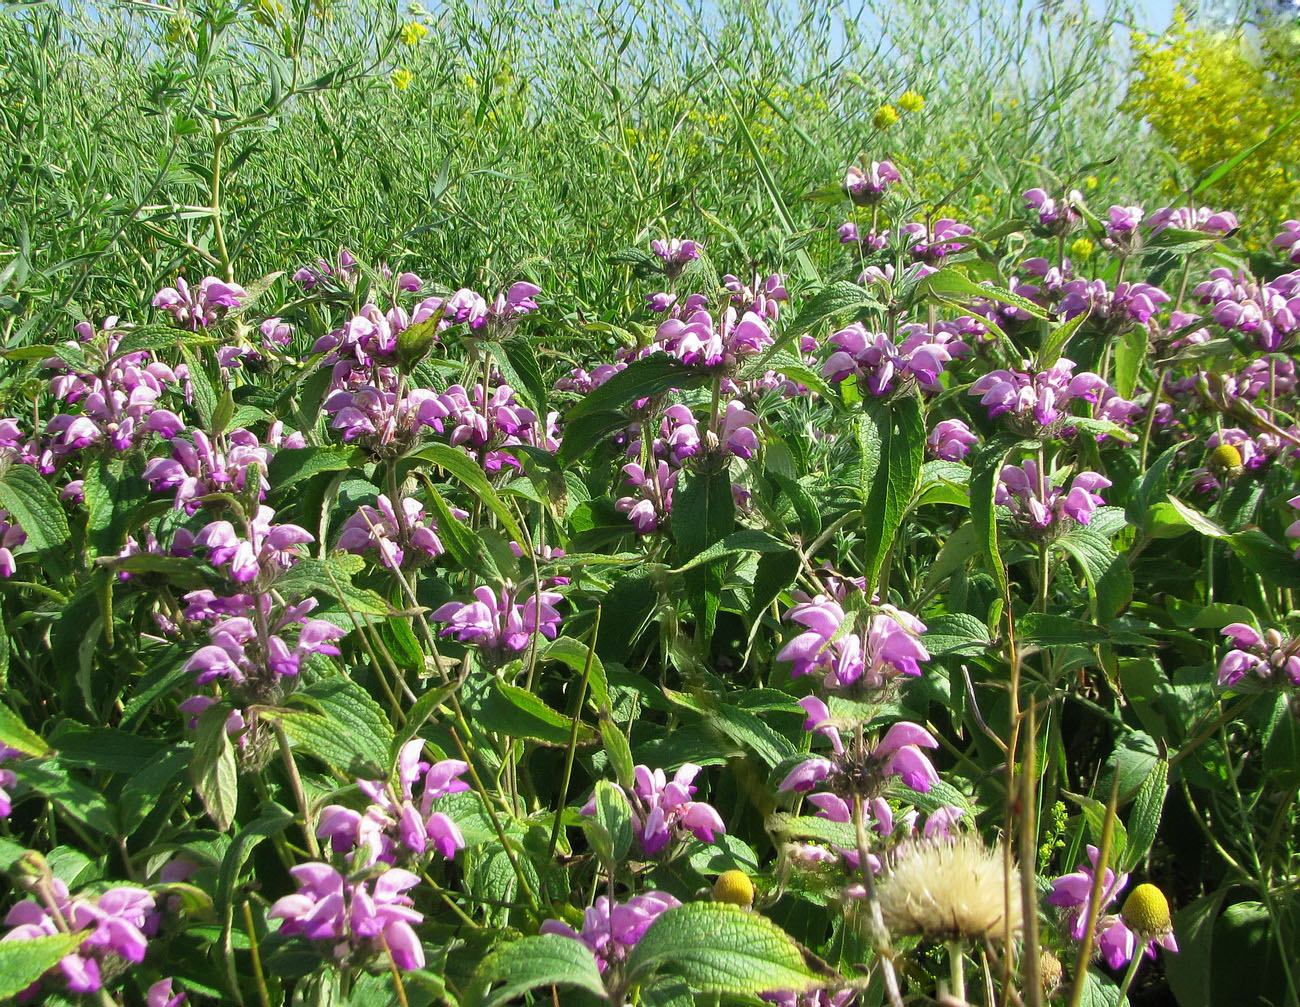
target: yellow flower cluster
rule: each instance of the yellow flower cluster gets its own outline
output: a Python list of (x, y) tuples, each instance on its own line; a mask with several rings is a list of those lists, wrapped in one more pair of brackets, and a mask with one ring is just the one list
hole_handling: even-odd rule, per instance
[(428, 29), (422, 22), (416, 21), (405, 24), (401, 30), (401, 39), (403, 43), (409, 46), (416, 46), (428, 33)]
[[(1134, 37), (1135, 75), (1125, 106), (1145, 119), (1195, 177), (1265, 139), (1271, 130), (1300, 108), (1300, 48), (1285, 25), (1264, 30), (1253, 44), (1243, 36), (1189, 26), (1185, 12), (1177, 9), (1170, 29), (1158, 40)], [(1215, 195), (1223, 204), (1266, 219), (1278, 220), (1294, 209), (1300, 195), (1300, 123), (1297, 119), (1212, 187)]]

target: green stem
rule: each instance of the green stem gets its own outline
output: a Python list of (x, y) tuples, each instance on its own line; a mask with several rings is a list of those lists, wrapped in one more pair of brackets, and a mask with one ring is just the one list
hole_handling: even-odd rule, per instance
[(292, 755), (288, 739), (282, 724), (277, 721), (271, 721), (294, 796), (303, 818), (303, 827), (308, 850), (313, 859), (320, 860), (320, 850), (315, 833), (313, 820), (299, 773)]
[(1125, 1004), (1127, 992), (1136, 974), (1144, 956), (1145, 943), (1136, 949), (1119, 989), (1115, 1003), (1115, 1007), (1121, 1007)]
[(548, 864), (552, 862), (562, 827), (563, 815), (576, 754), (577, 738), (581, 721), (581, 715), (593, 663), (595, 647), (600, 625), (602, 608), (598, 602), (596, 609), (589, 648), (572, 715), (573, 721), (566, 753), (564, 772), (546, 857), (544, 863)]

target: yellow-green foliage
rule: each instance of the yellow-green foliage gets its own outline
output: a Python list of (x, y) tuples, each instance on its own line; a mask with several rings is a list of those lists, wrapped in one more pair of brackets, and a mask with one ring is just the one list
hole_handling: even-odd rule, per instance
[[(1206, 30), (1189, 25), (1182, 9), (1178, 9), (1170, 29), (1158, 40), (1135, 39), (1135, 79), (1128, 94), (1128, 107), (1147, 121), (1194, 176), (1259, 142), (1300, 107), (1300, 52), (1294, 30), (1278, 24), (1249, 39), (1242, 33)], [(1300, 197), (1300, 119), (1292, 122), (1212, 188), (1221, 203), (1260, 218), (1278, 220), (1292, 211)]]

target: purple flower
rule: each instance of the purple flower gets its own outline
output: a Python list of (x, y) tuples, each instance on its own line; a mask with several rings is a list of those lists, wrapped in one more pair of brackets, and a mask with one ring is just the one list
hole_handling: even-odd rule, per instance
[(1263, 350), (1272, 352), (1281, 348), (1289, 336), (1300, 329), (1300, 270), (1282, 275), (1262, 285), (1240, 272), (1234, 273), (1224, 266), (1211, 270), (1210, 279), (1199, 284), (1193, 292), (1204, 304), (1212, 304), (1211, 314), (1216, 324), (1252, 336)]
[[(1120, 915), (1105, 912), (1127, 885), (1129, 874), (1117, 874), (1107, 866), (1102, 879), (1102, 889), (1098, 905), (1095, 929), (1096, 947), (1112, 969), (1119, 969), (1129, 962), (1138, 951), (1139, 936), (1126, 924)], [(1088, 909), (1097, 872), (1099, 852), (1095, 846), (1087, 845), (1087, 852), (1090, 865), (1080, 865), (1076, 872), (1062, 876), (1053, 881), (1046, 902), (1065, 910), (1063, 915), (1072, 939), (1082, 940), (1086, 932)], [(1159, 944), (1169, 950), (1177, 951), (1178, 947), (1172, 931), (1148, 939), (1143, 950), (1148, 957), (1155, 958), (1155, 946)]]
[(889, 187), (901, 180), (901, 176), (892, 163), (886, 160), (881, 162), (872, 161), (865, 170), (855, 165), (849, 167), (842, 182), (842, 189), (855, 205), (865, 206), (877, 203), (883, 198)]
[(1254, 685), (1270, 684), (1300, 686), (1300, 641), (1285, 638), (1278, 630), (1270, 628), (1262, 634), (1252, 627), (1242, 623), (1232, 623), (1221, 631), (1232, 640), (1233, 648), (1227, 652), (1219, 664), (1217, 682), (1220, 687), (1235, 687), (1249, 676)]
[(1207, 234), (1225, 235), (1239, 227), (1238, 218), (1230, 212), (1225, 211), (1215, 212), (1205, 207), (1194, 209), (1187, 207), (1163, 207), (1152, 213), (1145, 221), (1145, 225), (1151, 228), (1152, 238), (1169, 227), (1179, 230), (1196, 230)]
[(951, 461), (959, 461), (965, 458), (973, 446), (978, 443), (978, 438), (962, 420), (956, 419), (938, 421), (926, 440), (927, 450), (936, 458)]
[(315, 267), (302, 267), (292, 275), (293, 281), (302, 285), (306, 290), (310, 290), (319, 283), (331, 278), (341, 284), (349, 283), (356, 269), (356, 260), (350, 251), (343, 247), (338, 253), (333, 263), (318, 258)]
[(1135, 324), (1145, 325), (1158, 313), (1160, 305), (1167, 303), (1172, 299), (1166, 292), (1150, 284), (1121, 282), (1111, 289), (1104, 280), (1075, 279), (1065, 284), (1059, 310), (1063, 319), (1067, 320), (1083, 312), (1089, 312), (1089, 323), (1107, 327), (1116, 331), (1123, 331)]
[(497, 593), (485, 585), (474, 589), (475, 602), (466, 603), (450, 602), (433, 611), (432, 618), (436, 621), (450, 623), (439, 635), (450, 636), (461, 642), (474, 644), (482, 651), (493, 651), (501, 655), (524, 650), (538, 632), (547, 639), (555, 639), (562, 618), (554, 606), (561, 602), (561, 596), (555, 592), (539, 591), (528, 595), (522, 606), (518, 603), (512, 590), (504, 587)]
[(930, 227), (921, 222), (914, 222), (903, 225), (900, 231), (907, 240), (913, 242), (909, 250), (914, 259), (929, 266), (936, 266), (948, 256), (963, 250), (968, 245), (961, 238), (973, 234), (973, 228), (949, 218), (940, 218)]
[[(184, 665), (184, 670), (196, 673), (196, 684), (201, 686), (222, 678), (241, 691), (246, 685), (256, 699), (262, 691), (274, 688), (281, 677), (297, 675), (303, 658), (313, 653), (334, 656), (341, 654), (334, 642), (347, 634), (344, 629), (323, 620), (307, 618), (318, 604), (314, 598), (307, 598), (292, 605), (280, 605), (270, 594), (218, 596), (207, 590), (199, 590), (184, 595), (186, 619), (208, 623), (209, 644), (199, 649)], [(289, 643), (288, 632), (296, 627), (298, 634), (293, 647)], [(265, 625), (265, 639), (259, 634), (259, 625)]]
[(1283, 222), (1283, 231), (1270, 242), (1271, 246), (1280, 249), (1283, 256), (1293, 263), (1300, 264), (1300, 220), (1293, 220)]
[(685, 318), (670, 318), (659, 324), (656, 340), (666, 352), (693, 366), (733, 368), (740, 359), (755, 355), (772, 344), (771, 331), (766, 321), (752, 310), (740, 315), (734, 307), (728, 307), (716, 321), (708, 311), (697, 310)]
[[(703, 842), (712, 843), (716, 834), (726, 834), (725, 825), (717, 811), (708, 803), (692, 800), (697, 788), (692, 782), (701, 770), (700, 766), (688, 763), (681, 766), (670, 782), (662, 769), (651, 770), (642, 764), (635, 767), (633, 794), (628, 800), (632, 812), (634, 833), (644, 855), (650, 857), (656, 856), (672, 843), (680, 842), (689, 834)], [(595, 795), (583, 809), (584, 814), (595, 814)]]
[[(1298, 519), (1286, 528), (1285, 535), (1289, 538), (1300, 538), (1300, 519)], [(1293, 508), (1300, 510), (1300, 494), (1289, 499), (1287, 503)], [(1300, 559), (1300, 543), (1297, 543), (1296, 553), (1296, 557)]]
[(445, 814), (434, 809), (434, 802), (447, 795), (467, 791), (470, 785), (460, 778), (468, 769), (467, 763), (456, 760), (444, 760), (431, 764), (421, 760), (424, 740), (416, 738), (404, 745), (399, 754), (397, 780), (357, 781), (357, 785), (372, 802), (363, 813), (340, 805), (328, 805), (320, 814), (317, 836), (330, 840), (334, 852), (342, 853), (365, 847), (371, 859), (392, 864), (400, 846), (420, 857), (432, 848), (447, 860), (466, 844), (456, 824)]
[(780, 313), (780, 305), (788, 301), (789, 296), (783, 275), (773, 273), (765, 277), (755, 273), (752, 283), (747, 286), (737, 277), (731, 274), (723, 275), (723, 286), (730, 292), (732, 304), (742, 313), (751, 312), (770, 321), (778, 320)]
[(651, 251), (670, 269), (674, 267), (679, 269), (687, 263), (700, 257), (702, 250), (702, 246), (693, 240), (685, 239), (656, 239), (651, 241)]
[(197, 289), (191, 288), (183, 278), (178, 278), (174, 287), (166, 287), (159, 291), (152, 300), (152, 305), (170, 313), (178, 327), (194, 331), (210, 325), (224, 314), (224, 309), (237, 308), (247, 293), (240, 285), (224, 282), (213, 276), (208, 276), (201, 281)]
[(865, 629), (844, 633), (839, 630), (847, 615), (839, 603), (823, 594), (792, 606), (783, 617), (807, 628), (777, 653), (777, 660), (793, 662), (792, 675), (819, 674), (829, 689), (862, 688), (877, 689), (899, 676), (917, 676), (921, 674), (920, 662), (929, 660), (929, 654), (918, 638), (927, 628), (914, 616), (887, 604), (865, 619)]
[(293, 564), (302, 555), (298, 547), (314, 541), (314, 537), (302, 527), (289, 524), (270, 524), (275, 512), (262, 505), (247, 526), (242, 537), (228, 520), (218, 520), (205, 525), (195, 536), (195, 545), (206, 549), (209, 562), (216, 567), (226, 567), (229, 575), (236, 583), (246, 584), (260, 577), (269, 581)]
[[(59, 877), (48, 881), (51, 898), (72, 933), (87, 931), (87, 935), (77, 949), (59, 960), (57, 967), (68, 989), (76, 993), (97, 992), (102, 986), (101, 966), (110, 955), (138, 965), (144, 959), (147, 942), (146, 933), (156, 926), (154, 897), (147, 890), (129, 885), (110, 888), (96, 896), (70, 897), (67, 885)], [(61, 929), (48, 908), (37, 900), (28, 900), (15, 904), (3, 921), (12, 928), (0, 941), (21, 941), (60, 934)], [(39, 987), (39, 980), (26, 992), (34, 994)]]
[(1050, 234), (1065, 234), (1078, 222), (1079, 215), (1073, 206), (1082, 202), (1082, 194), (1077, 190), (1071, 190), (1065, 198), (1058, 200), (1050, 196), (1041, 188), (1033, 188), (1023, 193), (1023, 198), (1028, 208), (1036, 214), (1040, 226)]
[(611, 965), (622, 964), (629, 952), (662, 913), (682, 904), (666, 892), (650, 891), (633, 897), (622, 903), (613, 903), (605, 896), (598, 896), (592, 906), (585, 909), (582, 930), (577, 932), (568, 924), (554, 920), (545, 920), (540, 929), (540, 933), (561, 935), (580, 941), (595, 955), (598, 967), (603, 974)]
[(631, 484), (639, 495), (621, 497), (616, 502), (616, 510), (627, 514), (639, 535), (649, 534), (659, 529), (671, 513), (674, 488), (678, 473), (661, 460), (649, 476), (638, 463), (630, 463), (623, 466), (623, 471), (627, 477), (626, 482)]
[(782, 781), (778, 790), (807, 793), (824, 785), (829, 793), (810, 797), (810, 801), (837, 820), (847, 797), (855, 793), (875, 797), (890, 777), (897, 776), (911, 789), (920, 793), (927, 793), (939, 778), (923, 748), (938, 748), (938, 743), (928, 731), (913, 722), (894, 723), (877, 743), (860, 753), (846, 747), (825, 703), (814, 696), (807, 696), (799, 704), (808, 715), (804, 725), (806, 730), (822, 734), (831, 741), (832, 757), (814, 756), (796, 765)]
[(924, 390), (933, 393), (942, 389), (939, 378), (948, 362), (966, 350), (965, 345), (945, 335), (934, 335), (921, 328), (911, 331), (902, 344), (897, 346), (886, 333), (871, 333), (859, 322), (832, 334), (828, 342), (835, 350), (823, 365), (822, 373), (831, 382), (840, 382), (851, 374), (856, 376), (874, 396), (890, 394), (910, 378)]
[(167, 978), (154, 983), (148, 988), (145, 1001), (146, 1007), (180, 1007), (187, 1000), (184, 992), (173, 994), (173, 987), (174, 979)]
[(402, 503), (403, 516), (400, 521), (387, 495), (380, 494), (376, 502), (377, 506), (362, 505), (343, 525), (337, 545), (342, 550), (359, 554), (375, 549), (379, 550), (381, 564), (393, 570), (400, 569), (405, 556), (404, 547), (412, 547), (433, 558), (445, 551), (437, 535), (437, 526), (425, 513), (419, 502), (412, 498), (403, 498)]
[(1129, 206), (1113, 205), (1108, 210), (1108, 220), (1105, 224), (1106, 233), (1113, 239), (1120, 242), (1125, 242), (1131, 239), (1131, 235), (1141, 223), (1145, 213), (1142, 207), (1133, 205)]
[(313, 862), (291, 867), (290, 872), (299, 884), (297, 891), (278, 900), (268, 913), (268, 918), (283, 920), (279, 933), (325, 942), (336, 959), (343, 960), (358, 952), (372, 956), (381, 953), (386, 944), (398, 969), (409, 970), (422, 968), (425, 962), (422, 945), (413, 928), (423, 921), (423, 915), (413, 908), (413, 900), (403, 893), (419, 883), (419, 876), (394, 867), (369, 880), (350, 881), (328, 864)]
[(1111, 481), (1096, 473), (1084, 471), (1075, 476), (1068, 490), (1061, 484), (1052, 485), (1040, 475), (1037, 463), (1031, 459), (1018, 466), (1008, 465), (1003, 468), (994, 501), (1009, 508), (1015, 521), (1036, 532), (1046, 532), (1057, 527), (1066, 516), (1079, 525), (1089, 525), (1094, 510), (1105, 503), (1098, 491), (1111, 485)]
[(1042, 433), (1059, 425), (1068, 425), (1069, 403), (1076, 399), (1092, 403), (1100, 402), (1103, 393), (1111, 389), (1104, 380), (1090, 371), (1073, 375), (1074, 362), (1061, 357), (1050, 369), (1033, 374), (1002, 369), (991, 371), (978, 378), (970, 387), (969, 394), (981, 396), (981, 404), (987, 407), (990, 419), (1008, 413), (1015, 426), (1027, 433)]
[(18, 777), (10, 770), (2, 768), (5, 762), (22, 754), (0, 743), (0, 819), (8, 818), (12, 811), (12, 799), (8, 789), (16, 784)]
[(174, 506), (194, 515), (201, 506), (199, 498), (212, 493), (244, 490), (250, 468), (257, 473), (260, 501), (270, 487), (265, 477), (274, 450), (281, 447), (296, 448), (306, 446), (301, 432), (285, 435), (282, 423), (277, 420), (270, 425), (264, 445), (251, 431), (240, 428), (221, 436), (215, 443), (201, 430), (192, 430), (191, 441), (173, 436), (171, 457), (154, 457), (146, 464), (143, 475), (153, 492), (174, 491)]
[(511, 387), (505, 383), (497, 385), (485, 404), (482, 384), (474, 385), (472, 397), (460, 384), (450, 386), (445, 393), (432, 397), (420, 407), (419, 422), (441, 432), (447, 432), (450, 444), (464, 448), (467, 453), (481, 461), (486, 471), (495, 473), (507, 466), (519, 469), (520, 462), (506, 449), (515, 445), (533, 445), (553, 452), (560, 446), (555, 432), (556, 414), (551, 413), (544, 428), (533, 412), (518, 403)]

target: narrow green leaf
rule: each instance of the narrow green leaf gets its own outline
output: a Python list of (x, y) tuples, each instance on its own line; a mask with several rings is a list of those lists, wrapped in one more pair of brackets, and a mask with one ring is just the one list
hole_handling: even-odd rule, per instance
[(568, 411), (566, 418), (570, 422), (586, 416), (612, 411), (619, 411), (635, 400), (660, 395), (668, 391), (697, 387), (709, 381), (708, 373), (686, 365), (668, 354), (658, 353), (633, 362), (592, 391)]
[(490, 484), (482, 468), (458, 448), (441, 444), (435, 444), (426, 447), (413, 456), (432, 463), (451, 474), (482, 502), (499, 520), (514, 541), (522, 543), (526, 538), (510, 510), (500, 498)]
[(219, 703), (208, 707), (200, 716), (189, 768), (191, 779), (208, 815), (222, 833), (229, 828), (235, 816), (238, 800), (238, 776), (233, 748), (226, 730), (226, 722), (230, 709), (223, 704)]
[(1139, 789), (1127, 825), (1128, 843), (1118, 859), (1120, 872), (1127, 872), (1135, 868), (1152, 847), (1158, 830), (1168, 786), (1169, 762), (1161, 757), (1156, 761)]
[(867, 399), (859, 424), (859, 485), (864, 507), (864, 538), (867, 551), (863, 570), (869, 586), (874, 585), (876, 577), (912, 500), (921, 475), (926, 434), (919, 399), (910, 396), (889, 401), (873, 398)]

